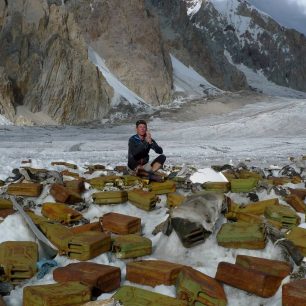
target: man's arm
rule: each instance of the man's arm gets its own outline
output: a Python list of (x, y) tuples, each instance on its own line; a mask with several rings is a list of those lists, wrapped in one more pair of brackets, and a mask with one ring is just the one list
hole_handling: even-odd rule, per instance
[(129, 151), (137, 161), (138, 158), (140, 154), (140, 157), (149, 147), (150, 146), (146, 141), (142, 142), (140, 141), (138, 142), (136, 141), (132, 138), (130, 138), (129, 141)]
[(154, 139), (152, 139), (152, 145), (151, 143), (150, 148), (154, 150), (157, 154), (161, 154), (163, 153), (163, 149), (158, 145)]

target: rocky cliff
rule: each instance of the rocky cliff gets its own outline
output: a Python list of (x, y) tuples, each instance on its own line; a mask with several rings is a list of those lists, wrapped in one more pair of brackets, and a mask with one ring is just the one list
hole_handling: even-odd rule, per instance
[[(26, 0), (0, 0), (0, 112), (12, 121), (16, 121), (17, 106), (26, 107), (34, 113), (41, 112), (47, 115), (60, 124), (75, 124), (108, 118), (115, 103), (118, 107), (118, 101), (129, 102), (127, 98), (118, 95), (117, 89), (88, 58), (88, 49), (95, 50), (116, 80), (149, 105), (156, 106), (168, 104), (173, 100), (173, 69), (171, 59), (171, 54), (219, 88), (232, 91), (249, 88), (247, 80), (240, 68), (243, 65), (263, 74), (270, 80), (280, 85), (306, 91), (306, 63), (304, 59), (306, 48), (305, 36), (293, 30), (284, 29), (269, 17), (242, 0), (218, 1), (214, 0)], [(128, 107), (127, 112), (133, 112), (133, 107)]]
[[(306, 63), (304, 59), (306, 52), (306, 39), (304, 35), (294, 30), (284, 28), (274, 21), (271, 17), (255, 8), (246, 1), (242, 0), (229, 0), (221, 2), (216, 0), (184, 0), (189, 12), (189, 18), (194, 27), (200, 31), (202, 37), (210, 37), (209, 41), (213, 41), (216, 46), (222, 46), (225, 55), (230, 56), (230, 61), (237, 65), (242, 64), (254, 70), (262, 73), (270, 80), (279, 85), (290, 87), (302, 91), (306, 91)], [(216, 47), (212, 47), (209, 52), (213, 53)]]

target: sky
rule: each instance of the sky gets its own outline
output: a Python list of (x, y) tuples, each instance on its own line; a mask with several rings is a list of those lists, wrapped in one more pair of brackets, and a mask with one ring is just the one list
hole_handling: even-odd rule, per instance
[(306, 36), (306, 0), (247, 0), (252, 4), (259, 9), (267, 13), (280, 24), (289, 28), (293, 28), (305, 34)]

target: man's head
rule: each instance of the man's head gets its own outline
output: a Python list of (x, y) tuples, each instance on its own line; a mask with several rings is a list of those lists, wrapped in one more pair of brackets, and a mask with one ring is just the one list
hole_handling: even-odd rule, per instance
[(147, 130), (147, 124), (145, 120), (138, 120), (136, 123), (136, 131), (139, 136), (144, 137), (145, 137)]

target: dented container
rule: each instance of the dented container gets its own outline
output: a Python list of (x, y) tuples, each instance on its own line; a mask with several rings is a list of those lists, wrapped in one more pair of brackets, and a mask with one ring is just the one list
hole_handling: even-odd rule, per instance
[(53, 278), (56, 282), (60, 282), (77, 281), (85, 284), (95, 289), (97, 289), (101, 292), (110, 292), (115, 290), (120, 287), (121, 275), (120, 268), (112, 266), (99, 264), (90, 262), (79, 262), (77, 263), (73, 263), (63, 267), (56, 268), (53, 272)]
[(227, 305), (227, 299), (222, 285), (216, 280), (196, 270), (189, 267), (184, 267), (179, 275), (176, 287), (177, 293), (177, 298), (186, 301), (188, 305), (204, 306), (208, 305), (213, 306), (223, 306)]
[(172, 192), (174, 193), (168, 193), (167, 196), (167, 206), (170, 208), (176, 207), (181, 205), (186, 199), (187, 198), (183, 195), (176, 193)]
[(123, 235), (115, 237), (113, 243), (112, 248), (112, 252), (114, 252), (117, 258), (134, 258), (149, 255), (152, 253), (152, 241), (148, 238), (133, 234), (128, 234), (130, 235)]
[(236, 264), (242, 267), (249, 269), (254, 269), (261, 272), (272, 275), (282, 278), (284, 278), (289, 275), (292, 271), (293, 269), (291, 265), (287, 262), (262, 258), (252, 256), (242, 255), (237, 255), (236, 260)]
[(235, 193), (246, 192), (251, 192), (257, 186), (258, 180), (257, 178), (247, 178), (245, 179), (231, 179), (230, 181), (231, 187), (231, 191)]
[(76, 193), (80, 194), (84, 192), (85, 190), (85, 185), (83, 180), (79, 179), (74, 179), (76, 180), (64, 181), (64, 186), (68, 189)]
[(130, 234), (141, 233), (141, 219), (137, 217), (116, 213), (110, 212), (111, 213), (104, 214), (102, 218), (100, 218), (101, 223), (105, 231), (109, 231), (116, 234), (123, 235)]
[(84, 261), (91, 259), (105, 252), (110, 251), (111, 247), (111, 239), (110, 235), (102, 232), (89, 231), (82, 233), (76, 234), (70, 238), (67, 244), (67, 248), (64, 251), (69, 258)]
[(281, 284), (282, 278), (253, 269), (246, 268), (237, 264), (233, 264), (225, 262), (219, 262), (217, 272), (215, 278), (219, 281), (231, 286), (257, 295), (264, 298), (272, 297), (276, 292)]
[(126, 279), (132, 282), (139, 284), (146, 285), (154, 287), (158, 285), (175, 285), (178, 275), (184, 266), (179, 264), (174, 263), (160, 260), (142, 260), (144, 261), (129, 262), (126, 266)]
[(306, 279), (302, 279), (300, 280), (296, 280), (289, 283), (283, 285), (282, 288), (282, 306), (302, 306), (306, 305)]
[(86, 285), (82, 284), (78, 282), (63, 282), (65, 283), (60, 283), (45, 285), (30, 286), (24, 287), (23, 292), (23, 306), (66, 306), (81, 305), (91, 300), (91, 289)]
[(292, 242), (300, 251), (305, 258), (306, 254), (306, 229), (299, 227), (293, 227), (290, 231), (285, 234), (286, 238)]
[(62, 203), (72, 204), (82, 202), (83, 200), (81, 196), (77, 193), (67, 188), (60, 184), (52, 184), (51, 188), (50, 189), (50, 193), (54, 198), (57, 202)]
[(107, 183), (115, 183), (116, 180), (121, 178), (119, 177), (121, 176), (117, 176), (111, 175), (113, 176), (104, 176), (93, 178), (86, 181), (94, 188), (99, 190), (104, 188)]
[(95, 204), (118, 204), (126, 202), (128, 199), (127, 192), (125, 191), (108, 191), (104, 192), (98, 192), (93, 194), (92, 197)]
[(299, 196), (295, 194), (288, 195), (290, 196), (285, 197), (286, 202), (298, 212), (303, 213), (305, 213), (306, 207), (304, 200), (302, 200)]
[(128, 192), (128, 200), (134, 205), (139, 208), (144, 210), (149, 211), (155, 208), (158, 198), (154, 192), (146, 191), (144, 191), (140, 189), (135, 189)]
[(251, 224), (243, 222), (237, 222), (235, 223), (227, 223), (223, 224), (220, 230), (217, 235), (217, 239), (218, 245), (228, 248), (235, 248), (256, 249), (261, 249), (265, 248), (266, 242), (263, 228), (261, 224)]
[(178, 236), (184, 247), (189, 248), (204, 242), (207, 237), (212, 233), (205, 231), (202, 225), (196, 222), (192, 222), (187, 219), (180, 218), (176, 217), (171, 219), (171, 223)]
[(142, 289), (130, 286), (122, 286), (113, 296), (114, 300), (119, 302), (125, 306), (187, 306), (186, 302), (181, 300), (176, 299), (168, 296)]
[(203, 184), (203, 188), (208, 191), (216, 192), (220, 192), (225, 193), (229, 191), (230, 191), (230, 183), (228, 182), (206, 182), (204, 183)]
[(296, 213), (294, 210), (287, 206), (283, 205), (279, 205), (275, 206), (271, 206), (266, 208), (264, 214), (266, 218), (280, 222), (281, 222), (283, 227), (286, 228), (291, 228), (294, 226), (298, 225), (300, 222), (300, 218)]
[(9, 195), (20, 196), (36, 197), (40, 196), (41, 193), (43, 188), (43, 185), (38, 183), (13, 183), (8, 186), (7, 192)]
[(36, 265), (37, 260), (38, 262), (38, 246), (35, 242), (25, 241), (7, 241), (0, 244), (0, 265), (4, 271), (4, 275), (0, 276), (0, 281), (9, 281), (13, 284), (16, 285), (25, 280), (31, 278), (35, 275), (37, 270)]
[(42, 215), (51, 220), (66, 224), (72, 223), (80, 220), (83, 216), (77, 211), (71, 208), (67, 205), (63, 203), (45, 203), (42, 205), (42, 209), (41, 211)]
[(150, 184), (148, 186), (149, 190), (153, 192), (157, 195), (166, 194), (177, 191), (176, 190), (176, 184), (174, 181), (168, 180), (167, 181), (161, 182), (150, 182)]
[(81, 233), (89, 231), (98, 231), (102, 232), (103, 230), (102, 226), (101, 226), (100, 222), (92, 222), (94, 223), (89, 223), (73, 227), (70, 228), (71, 232), (75, 234)]

